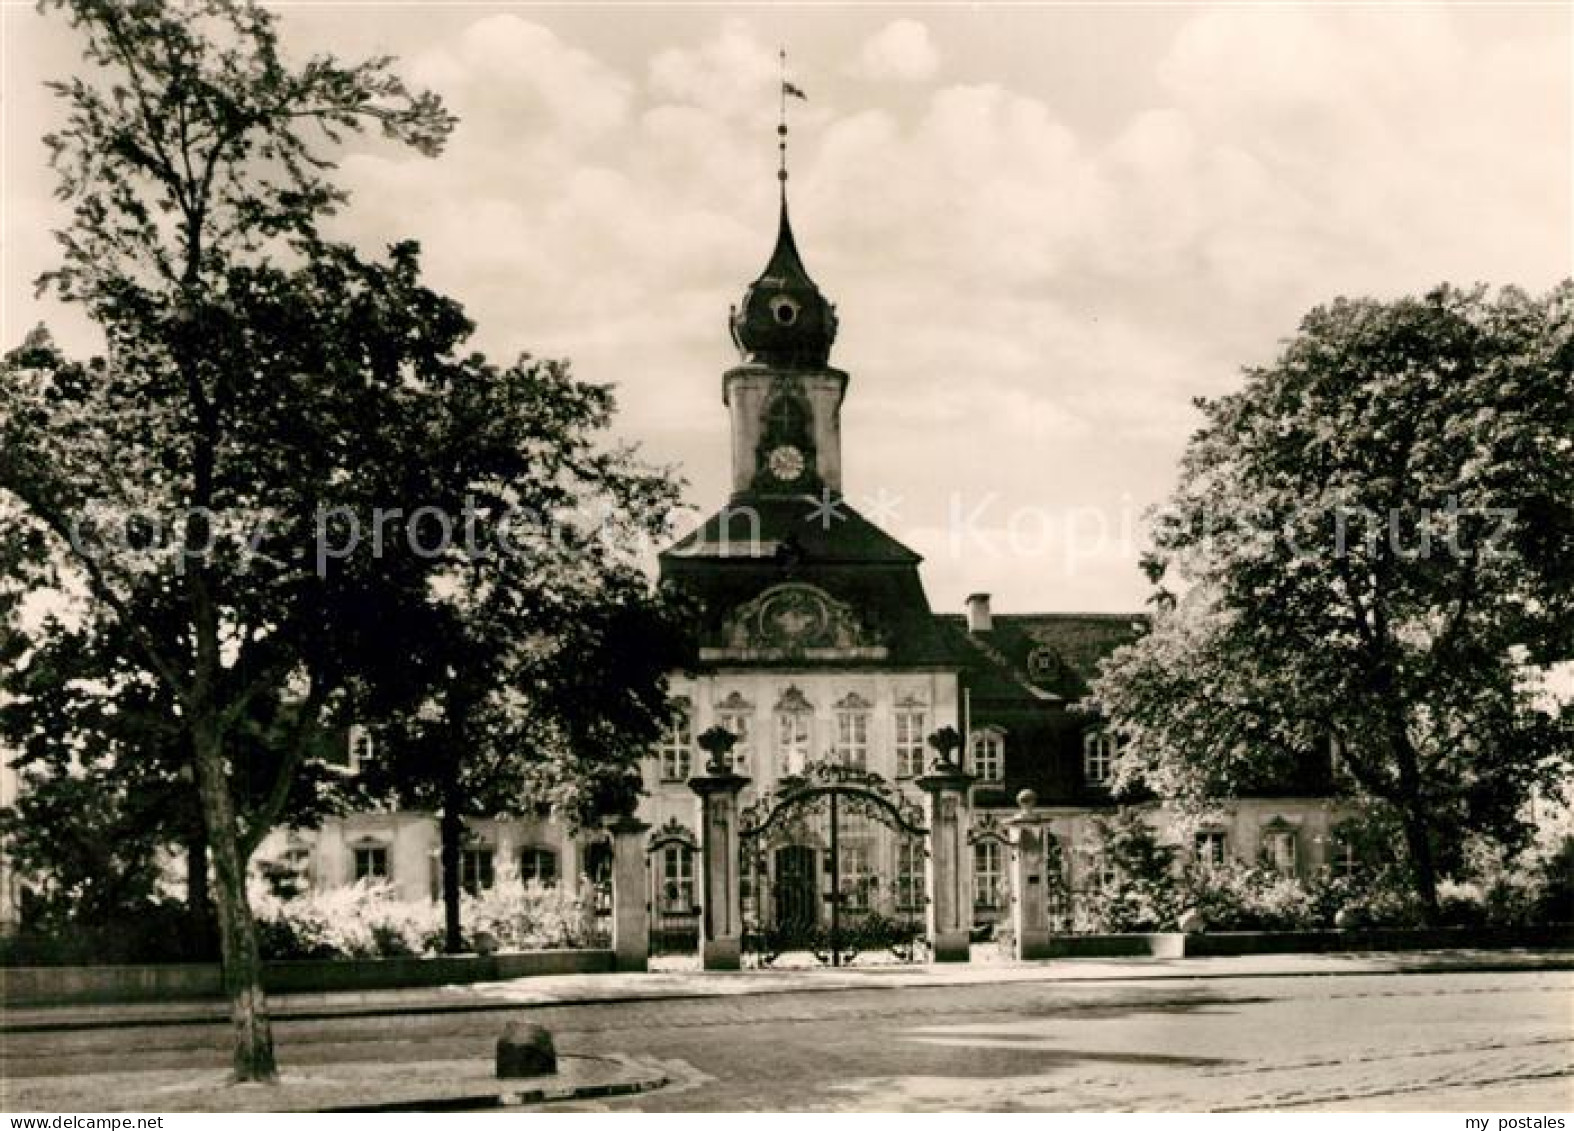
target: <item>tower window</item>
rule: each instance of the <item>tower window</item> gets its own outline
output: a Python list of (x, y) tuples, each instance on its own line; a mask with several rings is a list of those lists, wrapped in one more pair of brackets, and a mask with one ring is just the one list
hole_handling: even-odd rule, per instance
[(773, 316), (778, 324), (785, 326), (792, 326), (796, 321), (799, 314), (798, 305), (790, 298), (783, 296), (774, 299), (770, 305)]

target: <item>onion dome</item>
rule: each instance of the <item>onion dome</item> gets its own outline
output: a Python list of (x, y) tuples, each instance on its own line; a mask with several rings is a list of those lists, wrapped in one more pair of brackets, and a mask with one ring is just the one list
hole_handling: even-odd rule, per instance
[(818, 369), (826, 366), (837, 329), (835, 308), (821, 293), (807, 271), (794, 241), (784, 192), (781, 202), (777, 244), (763, 272), (746, 290), (742, 303), (731, 311), (731, 334), (745, 361), (780, 368)]

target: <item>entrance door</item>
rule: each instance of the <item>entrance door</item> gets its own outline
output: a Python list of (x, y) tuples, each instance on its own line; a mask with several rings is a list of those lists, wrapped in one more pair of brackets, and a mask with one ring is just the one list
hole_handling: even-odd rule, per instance
[(800, 945), (813, 936), (818, 920), (818, 903), (816, 889), (816, 851), (810, 846), (790, 845), (778, 849), (775, 855), (774, 901), (775, 925), (783, 944)]

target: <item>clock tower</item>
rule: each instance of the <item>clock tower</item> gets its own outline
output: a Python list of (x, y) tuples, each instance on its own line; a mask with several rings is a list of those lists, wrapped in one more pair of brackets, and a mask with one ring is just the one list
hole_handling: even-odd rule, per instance
[(763, 272), (746, 290), (741, 303), (731, 311), (732, 338), (741, 353), (741, 363), (723, 375), (723, 399), (731, 414), (733, 496), (820, 496), (826, 491), (839, 496), (842, 489), (840, 412), (848, 381), (847, 374), (827, 364), (837, 328), (836, 311), (808, 274), (796, 245), (783, 193), (775, 248)]

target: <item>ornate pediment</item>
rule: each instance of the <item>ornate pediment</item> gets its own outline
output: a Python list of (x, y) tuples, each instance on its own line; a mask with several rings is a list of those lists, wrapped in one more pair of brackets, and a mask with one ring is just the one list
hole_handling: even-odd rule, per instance
[(734, 689), (724, 698), (718, 701), (715, 705), (718, 711), (752, 711), (754, 705), (743, 696), (738, 690)]
[(833, 705), (837, 710), (848, 711), (868, 711), (873, 707), (873, 703), (854, 691), (850, 691)]
[(675, 818), (669, 818), (667, 822), (652, 832), (647, 845), (647, 851), (654, 851), (669, 844), (678, 844), (693, 848), (697, 847), (697, 840), (693, 832)]
[(791, 685), (783, 692), (775, 707), (775, 711), (787, 713), (813, 713), (813, 707), (798, 687)]
[(700, 657), (707, 659), (887, 659), (888, 650), (851, 607), (814, 586), (800, 582), (791, 582), (771, 587), (733, 610), (723, 623), (721, 648), (703, 648)]

